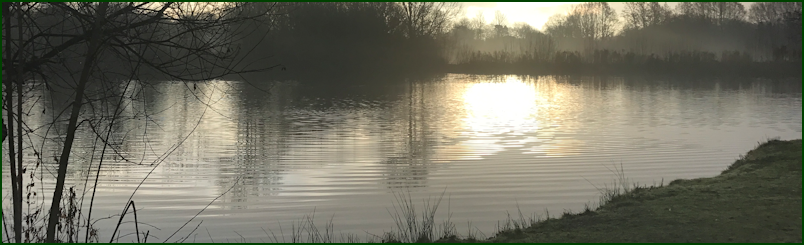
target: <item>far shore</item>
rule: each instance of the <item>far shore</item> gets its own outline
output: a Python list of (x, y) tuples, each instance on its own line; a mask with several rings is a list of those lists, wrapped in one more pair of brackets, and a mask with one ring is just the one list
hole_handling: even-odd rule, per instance
[(769, 62), (763, 63), (758, 62), (741, 66), (737, 66), (713, 64), (709, 66), (697, 65), (669, 66), (625, 66), (584, 64), (577, 66), (559, 66), (552, 64), (458, 64), (438, 65), (419, 68), (403, 68), (389, 67), (359, 68), (355, 67), (333, 70), (302, 67), (289, 67), (285, 69), (274, 69), (266, 71), (227, 76), (222, 79), (245, 81), (256, 84), (273, 81), (302, 81), (319, 84), (352, 84), (371, 83), (378, 80), (389, 82), (389, 80), (409, 81), (419, 79), (426, 79), (439, 74), (496, 75), (568, 76), (601, 76), (670, 79), (749, 78), (764, 78), (773, 79), (800, 78), (802, 75), (801, 62)]
[(492, 75), (506, 74), (529, 75), (576, 75), (609, 76), (682, 77), (738, 77), (769, 78), (801, 77), (802, 73), (800, 62), (751, 62), (753, 63), (739, 64), (716, 63), (692, 65), (672, 64), (658, 64), (654, 65), (640, 64), (580, 64), (576, 65), (544, 64), (516, 64), (494, 63), (477, 63), (448, 65), (443, 69), (450, 73), (458, 73)]

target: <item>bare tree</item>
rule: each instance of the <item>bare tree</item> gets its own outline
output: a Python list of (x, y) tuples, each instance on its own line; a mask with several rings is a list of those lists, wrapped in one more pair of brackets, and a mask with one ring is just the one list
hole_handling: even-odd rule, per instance
[(748, 16), (749, 20), (755, 23), (780, 23), (784, 21), (783, 17), (785, 13), (795, 12), (796, 10), (801, 11), (802, 7), (802, 2), (759, 2), (753, 4), (749, 10)]
[(485, 23), (485, 18), (483, 12), (484, 11), (478, 11), (476, 14), (470, 21), (471, 24), (469, 25), (470, 29), (474, 30), (475, 34), (475, 39), (482, 39), (484, 34), (483, 31), (486, 21)]
[(402, 10), (402, 18), (406, 28), (406, 33), (408, 37), (431, 37), (446, 32), (450, 26), (452, 18), (460, 11), (460, 4), (456, 2), (401, 2)]
[(474, 29), (478, 29), (482, 28), (485, 24), (485, 19), (484, 15), (482, 11), (478, 11), (474, 17), (470, 20), (471, 22), (470, 28)]
[(539, 31), (538, 31), (528, 24), (524, 22), (518, 22), (513, 25), (513, 35), (518, 38), (526, 39), (531, 36), (538, 34), (540, 34)]
[(596, 2), (592, 3), (586, 3), (578, 5), (573, 11), (573, 13), (581, 16), (579, 23), (583, 32), (584, 37), (592, 39), (605, 39), (613, 36), (615, 32), (615, 27), (618, 22), (617, 16), (613, 9), (606, 2)]
[(566, 48), (570, 47), (575, 50), (582, 49), (586, 52), (591, 52), (597, 48), (600, 41), (608, 39), (614, 36), (618, 22), (617, 14), (607, 3), (599, 2), (591, 2), (577, 5), (565, 16), (560, 15), (551, 17), (546, 24), (546, 31), (555, 38), (562, 39), (555, 41)]
[(495, 13), (494, 20), (492, 24), (496, 26), (497, 25), (502, 26), (506, 26), (508, 21), (506, 15), (499, 10), (498, 9)]
[(535, 29), (527, 23), (520, 22), (515, 24), (513, 30), (514, 36), (519, 39), (518, 43), (520, 50), (520, 52), (529, 58), (535, 60), (543, 61), (550, 57), (555, 50), (554, 43), (551, 37)]
[(509, 35), (508, 31), (507, 22), (507, 18), (505, 14), (498, 10), (495, 13), (494, 22), (493, 20), (492, 25), (494, 29), (494, 36), (497, 38), (503, 37)]
[(617, 16), (614, 10), (605, 2), (591, 2), (577, 5), (565, 16), (554, 16), (545, 24), (549, 33), (567, 37), (582, 38), (592, 40), (596, 40), (608, 38), (613, 36), (615, 32), (615, 28), (618, 22)]
[(708, 18), (711, 12), (713, 11), (711, 3), (705, 2), (681, 2), (676, 7), (676, 11), (681, 15), (691, 16), (703, 18)]
[(721, 24), (728, 20), (744, 20), (746, 16), (746, 11), (743, 4), (736, 2), (714, 2), (714, 7), (716, 23)]
[(566, 38), (580, 38), (582, 34), (580, 29), (579, 18), (581, 16), (570, 14), (568, 15), (555, 15), (551, 16), (545, 24), (545, 28), (546, 32), (553, 36), (557, 37)]
[[(241, 33), (248, 29), (239, 23), (261, 17), (267, 13), (248, 13), (242, 4), (216, 3), (55, 3), (3, 3), (3, 10), (3, 81), (7, 88), (3, 108), (9, 121), (9, 155), (11, 159), (15, 238), (17, 242), (21, 241), (22, 190), (23, 154), (22, 139), (26, 125), (22, 120), (23, 88), (26, 82), (34, 80), (55, 83), (54, 77), (74, 90), (66, 133), (60, 156), (56, 158), (58, 165), (56, 184), (50, 205), (45, 242), (56, 242), (56, 228), (58, 224), (65, 180), (75, 137), (84, 111), (81, 107), (97, 99), (86, 90), (90, 84), (111, 84), (114, 77), (140, 80), (141, 75), (151, 74), (156, 77), (186, 81), (198, 81), (218, 78), (231, 74), (263, 70), (270, 67), (246, 68), (239, 62), (240, 53), (247, 53), (240, 44)], [(64, 17), (59, 21), (51, 21), (54, 14)]]
[(711, 21), (716, 24), (720, 25), (729, 20), (743, 20), (746, 15), (746, 11), (743, 5), (738, 2), (682, 2), (677, 7), (678, 14), (700, 18)]
[(656, 2), (626, 2), (622, 15), (626, 28), (640, 29), (655, 25), (661, 24), (667, 20), (672, 16), (672, 11), (666, 3), (663, 5)]

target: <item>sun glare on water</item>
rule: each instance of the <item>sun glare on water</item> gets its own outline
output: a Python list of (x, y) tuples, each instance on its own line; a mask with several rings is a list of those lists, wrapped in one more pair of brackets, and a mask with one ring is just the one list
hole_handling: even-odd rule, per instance
[(534, 86), (512, 77), (508, 77), (502, 82), (497, 82), (479, 83), (471, 85), (466, 91), (463, 97), (466, 111), (465, 123), (470, 130), (477, 133), (522, 133), (536, 130), (538, 127), (537, 115), (538, 109), (536, 102), (538, 98)]

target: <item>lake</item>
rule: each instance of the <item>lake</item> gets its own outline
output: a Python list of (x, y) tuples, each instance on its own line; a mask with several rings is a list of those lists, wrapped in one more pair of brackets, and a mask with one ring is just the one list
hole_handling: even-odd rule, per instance
[[(119, 214), (134, 190), (148, 176), (133, 196), (142, 230), (150, 229), (151, 241), (162, 241), (209, 204), (208, 208), (169, 240), (185, 236), (198, 227), (187, 241), (269, 241), (266, 231), (287, 237), (305, 215), (311, 215), (322, 230), (331, 219), (336, 236), (350, 233), (362, 238), (394, 229), (395, 194), (409, 194), (420, 209), (424, 199), (444, 196), (437, 213), (437, 224), (449, 214), (459, 233), (466, 235), (470, 229), (479, 236), (492, 236), (498, 223), (521, 212), (526, 216), (549, 214), (554, 217), (567, 210), (581, 211), (585, 205), (596, 206), (600, 188), (610, 187), (620, 168), (631, 182), (649, 186), (682, 178), (715, 177), (742, 154), (769, 138), (793, 139), (802, 138), (801, 78), (784, 81), (757, 79), (686, 79), (664, 80), (609, 77), (493, 76), (449, 74), (432, 78), (390, 82), (379, 80), (362, 85), (340, 86), (293, 82), (256, 82), (214, 81), (196, 83), (160, 82), (145, 86), (119, 87), (130, 95), (116, 126), (100, 174), (92, 219)], [(101, 153), (90, 130), (84, 129), (77, 137), (67, 181), (81, 190), (88, 173), (94, 177), (98, 153), (92, 166), (87, 166), (92, 152)], [(39, 193), (52, 193), (56, 165), (50, 160), (60, 149), (50, 142), (44, 148), (45, 167), (38, 170), (45, 187)], [(64, 107), (43, 95), (43, 102), (34, 107), (28, 120), (31, 125), (52, 121), (51, 112)], [(10, 207), (9, 168), (3, 156), (3, 207)], [(118, 218), (98, 221), (102, 241), (106, 241)], [(123, 235), (133, 232), (133, 223), (122, 225)], [(60, 123), (50, 132), (51, 137), (67, 127)], [(126, 242), (137, 240), (131, 235), (119, 239)]]

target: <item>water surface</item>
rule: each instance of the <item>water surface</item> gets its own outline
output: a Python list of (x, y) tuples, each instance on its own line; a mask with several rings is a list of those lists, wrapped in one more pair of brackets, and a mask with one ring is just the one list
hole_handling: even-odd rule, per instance
[[(336, 232), (353, 233), (361, 237), (393, 230), (393, 192), (410, 192), (418, 205), (424, 197), (445, 195), (438, 216), (445, 219), (448, 209), (459, 232), (465, 235), (470, 227), (492, 236), (498, 221), (506, 219), (506, 212), (543, 215), (546, 209), (553, 215), (597, 204), (598, 189), (612, 183), (615, 168), (622, 168), (630, 181), (651, 185), (680, 178), (713, 177), (760, 141), (773, 137), (788, 139), (801, 138), (801, 88), (767, 80), (682, 80), (670, 81), (588, 77), (479, 76), (452, 74), (441, 77), (382, 85), (325, 86), (283, 81), (274, 84), (215, 81), (201, 83), (163, 82), (129, 88), (132, 98), (123, 111), (124, 120), (118, 123), (100, 175), (93, 217), (104, 217), (118, 213), (145, 176), (149, 176), (132, 198), (137, 203), (139, 220), (162, 229), (150, 228), (155, 240), (165, 239), (206, 205), (212, 204), (176, 236), (185, 236), (203, 220), (190, 241), (268, 241), (264, 229), (289, 236), (292, 224), (314, 211), (317, 224), (332, 219)], [(95, 173), (87, 164), (95, 140), (87, 129), (80, 134), (73, 152), (75, 162), (70, 167), (68, 185), (82, 186), (88, 171)], [(42, 174), (46, 188), (54, 185), (55, 164), (46, 164)], [(3, 191), (6, 204), (10, 198), (8, 165), (4, 156)], [(102, 234), (109, 234), (116, 218), (98, 222)], [(52, 117), (33, 113), (28, 120), (41, 123), (52, 121)], [(57, 144), (47, 144), (44, 160), (59, 152)], [(51, 110), (49, 102), (36, 107)], [(134, 231), (129, 223), (124, 234)]]

